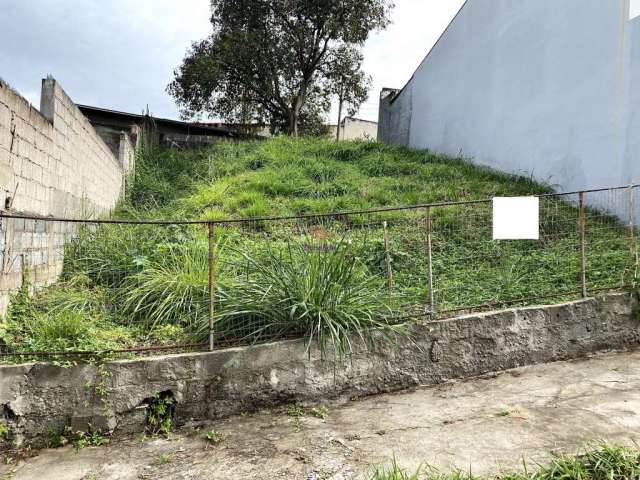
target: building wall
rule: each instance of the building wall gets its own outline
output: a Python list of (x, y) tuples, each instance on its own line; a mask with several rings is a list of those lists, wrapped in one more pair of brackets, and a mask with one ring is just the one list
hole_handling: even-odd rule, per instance
[(377, 123), (375, 122), (358, 119), (356, 118), (346, 117), (341, 124), (340, 140), (345, 140), (370, 139), (374, 140), (377, 136)]
[(402, 92), (390, 89), (385, 89), (381, 92), (379, 107), (378, 136), (378, 140), (388, 143), (409, 146), (409, 136), (412, 114), (411, 89), (407, 88)]
[[(86, 217), (98, 215), (113, 208), (122, 193), (125, 172), (119, 161), (55, 80), (43, 79), (40, 112), (5, 83), (0, 80), (0, 209), (13, 213), (41, 216), (72, 217)], [(0, 220), (0, 314), (5, 311), (9, 294), (22, 286), (28, 274), (29, 284), (35, 288), (54, 282), (61, 270), (64, 241), (73, 231), (72, 224), (6, 218)]]
[[(374, 140), (377, 138), (378, 130), (378, 125), (376, 122), (350, 117), (346, 117), (341, 121), (340, 128), (340, 140)], [(337, 125), (333, 124), (328, 125), (328, 130), (327, 137), (335, 139), (336, 137)]]
[(613, 186), (640, 181), (640, 116), (640, 90), (632, 88), (640, 77), (640, 19), (629, 20), (629, 0), (469, 0), (402, 91), (391, 101), (381, 101), (379, 139), (456, 156), (462, 154), (477, 163), (514, 173), (531, 175), (562, 190)]

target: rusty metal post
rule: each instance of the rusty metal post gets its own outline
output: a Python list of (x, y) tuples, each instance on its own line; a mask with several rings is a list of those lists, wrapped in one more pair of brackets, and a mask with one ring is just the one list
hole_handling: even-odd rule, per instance
[(585, 233), (586, 228), (585, 225), (584, 192), (579, 192), (579, 228), (580, 250), (580, 271), (581, 291), (583, 299), (587, 297), (586, 270), (586, 256)]
[(216, 247), (214, 225), (213, 223), (207, 223), (208, 231), (209, 259), (208, 274), (208, 297), (209, 302), (208, 309), (209, 337), (209, 350), (213, 352), (214, 346), (214, 323), (215, 303), (216, 281)]
[(640, 262), (638, 251), (635, 228), (635, 195), (634, 186), (633, 184), (629, 186), (629, 226), (631, 258), (633, 262), (631, 284), (635, 287), (638, 276), (638, 270)]
[(435, 308), (434, 302), (433, 279), (432, 247), (432, 228), (431, 207), (427, 207), (427, 213), (425, 222), (427, 239), (426, 240), (427, 253), (428, 271), (428, 298), (429, 312), (433, 315)]
[(388, 234), (387, 223), (385, 220), (383, 223), (383, 228), (384, 248), (385, 252), (386, 272), (386, 279), (387, 289), (390, 294), (392, 290), (392, 270), (390, 253), (389, 248), (389, 239)]

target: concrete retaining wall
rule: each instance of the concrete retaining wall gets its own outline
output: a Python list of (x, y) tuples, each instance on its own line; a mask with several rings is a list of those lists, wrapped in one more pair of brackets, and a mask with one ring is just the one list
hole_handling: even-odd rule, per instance
[(397, 349), (382, 347), (374, 352), (361, 351), (342, 364), (321, 360), (314, 350), (309, 358), (302, 341), (289, 341), (251, 347), (236, 348), (209, 353), (175, 355), (107, 363), (103, 366), (87, 365), (65, 368), (42, 363), (0, 367), (0, 414), (4, 410), (4, 419), (21, 440), (42, 437), (50, 427), (70, 425), (75, 429), (100, 428), (121, 431), (140, 431), (145, 427), (146, 401), (157, 393), (171, 391), (177, 400), (176, 419), (178, 423), (194, 420), (212, 419), (290, 402), (319, 402), (328, 398), (366, 395), (420, 385), (431, 385), (451, 379), (467, 377), (529, 364), (575, 358), (595, 351), (638, 346), (640, 342), (640, 324), (636, 317), (637, 302), (633, 294), (615, 294), (553, 306), (523, 308), (461, 317), (413, 326), (413, 341), (401, 341)]
[[(126, 171), (133, 157), (133, 150), (124, 151), (121, 160), (116, 158), (75, 104), (53, 78), (43, 79), (40, 112), (0, 79), (0, 210), (42, 216), (85, 217), (111, 210), (121, 195)], [(5, 219), (0, 224), (0, 315), (5, 311), (10, 293), (21, 287), (25, 279), (24, 274), (28, 272), (31, 285), (37, 287), (53, 282), (60, 273), (65, 234), (71, 234), (73, 226), (32, 221)]]

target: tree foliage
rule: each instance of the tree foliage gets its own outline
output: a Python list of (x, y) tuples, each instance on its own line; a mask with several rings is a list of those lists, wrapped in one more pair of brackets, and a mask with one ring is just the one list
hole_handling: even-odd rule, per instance
[(331, 54), (329, 62), (328, 79), (329, 92), (337, 98), (338, 104), (338, 118), (336, 134), (339, 139), (343, 107), (347, 107), (347, 114), (351, 116), (355, 115), (360, 106), (367, 100), (371, 83), (371, 78), (363, 72), (362, 65), (364, 58), (360, 50), (349, 45), (343, 45), (335, 50)]
[(294, 135), (317, 122), (330, 106), (331, 80), (335, 78), (335, 57), (347, 47), (354, 49), (362, 46), (372, 31), (385, 28), (389, 22), (389, 12), (393, 5), (390, 0), (212, 0), (212, 19), (213, 33), (206, 39), (194, 43), (181, 64), (175, 71), (175, 80), (167, 87), (186, 117), (204, 113), (221, 117), (228, 121), (243, 122), (262, 122), (270, 124), (274, 130), (281, 130)]

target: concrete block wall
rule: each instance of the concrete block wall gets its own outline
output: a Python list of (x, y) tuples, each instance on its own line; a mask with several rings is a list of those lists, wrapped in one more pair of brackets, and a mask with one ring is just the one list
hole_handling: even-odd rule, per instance
[[(0, 79), (0, 209), (13, 213), (38, 216), (73, 217), (87, 217), (99, 215), (112, 209), (122, 194), (126, 169), (131, 162), (123, 163), (110, 150), (55, 79), (43, 79), (40, 112)], [(27, 279), (34, 288), (54, 282), (61, 271), (65, 239), (73, 233), (74, 224), (18, 219), (2, 219), (0, 225), (0, 315), (6, 311), (10, 293), (20, 288)], [(125, 149), (122, 158), (132, 158), (132, 152)]]

